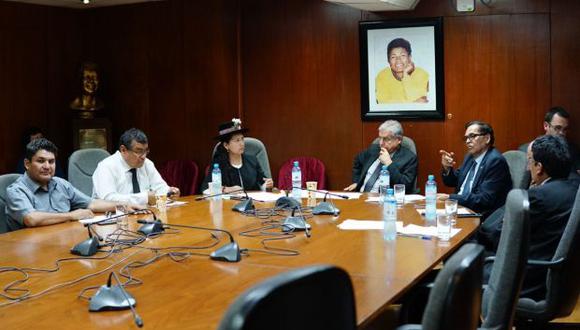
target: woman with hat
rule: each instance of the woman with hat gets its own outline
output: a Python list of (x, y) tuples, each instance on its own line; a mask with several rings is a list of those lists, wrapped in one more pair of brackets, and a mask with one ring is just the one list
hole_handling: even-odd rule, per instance
[(206, 190), (211, 179), (211, 169), (213, 164), (217, 163), (221, 171), (223, 191), (226, 193), (243, 189), (247, 191), (258, 190), (263, 190), (274, 187), (272, 178), (266, 178), (264, 172), (255, 156), (244, 154), (244, 135), (248, 130), (241, 127), (241, 120), (235, 118), (230, 121), (219, 126), (219, 135), (216, 137), (220, 142), (214, 154), (209, 172), (206, 177), (202, 185), (202, 190)]

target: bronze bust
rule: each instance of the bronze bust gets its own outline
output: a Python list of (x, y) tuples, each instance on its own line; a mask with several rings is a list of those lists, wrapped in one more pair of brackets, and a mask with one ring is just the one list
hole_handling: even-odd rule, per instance
[(103, 108), (104, 106), (103, 102), (97, 98), (96, 94), (99, 85), (98, 70), (98, 66), (92, 62), (83, 62), (79, 71), (81, 82), (81, 95), (73, 100), (70, 104), (70, 109), (79, 110), (81, 118), (94, 118), (94, 112)]

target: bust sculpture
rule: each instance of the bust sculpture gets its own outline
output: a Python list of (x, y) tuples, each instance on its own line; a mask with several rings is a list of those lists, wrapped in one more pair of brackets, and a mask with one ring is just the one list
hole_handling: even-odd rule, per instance
[(92, 62), (83, 62), (79, 72), (81, 83), (81, 95), (74, 99), (70, 104), (70, 109), (79, 110), (81, 118), (94, 118), (94, 112), (103, 108), (104, 106), (102, 101), (97, 98), (96, 94), (99, 85), (98, 66)]

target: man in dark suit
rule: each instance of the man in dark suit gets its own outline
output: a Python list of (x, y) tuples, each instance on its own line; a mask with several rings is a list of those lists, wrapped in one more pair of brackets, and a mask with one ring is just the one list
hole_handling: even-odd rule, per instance
[[(572, 163), (567, 142), (562, 137), (545, 135), (536, 139), (528, 146), (527, 157), (532, 180), (532, 184), (528, 192), (530, 207), (529, 217), (530, 223), (530, 242), (528, 258), (538, 260), (551, 260), (556, 250), (571, 213), (578, 187), (578, 180), (568, 178)], [(545, 298), (546, 290), (545, 284), (547, 273), (545, 269), (534, 267), (527, 267), (520, 296), (532, 298), (538, 300)], [(495, 234), (497, 242), (501, 234), (502, 219), (495, 227)], [(486, 275), (490, 274), (490, 268), (486, 265)]]
[(404, 184), (406, 188), (406, 193), (413, 193), (415, 180), (417, 173), (417, 166), (418, 162), (416, 154), (407, 148), (401, 145), (403, 137), (403, 130), (401, 125), (398, 121), (392, 120), (386, 121), (378, 127), (380, 143), (378, 144), (373, 143), (368, 149), (358, 154), (355, 158), (353, 163), (352, 178), (353, 183), (344, 189), (345, 191), (378, 192), (378, 182), (379, 175), (382, 165), (386, 165), (390, 175), (390, 185), (399, 184)]
[(464, 138), (468, 152), (461, 167), (457, 170), (452, 169), (455, 164), (454, 153), (441, 150), (443, 168), (442, 173), (443, 182), (447, 186), (456, 188), (455, 193), (450, 195), (440, 194), (439, 199), (445, 199), (449, 198), (457, 199), (459, 204), (482, 214), (484, 218), (505, 203), (506, 195), (512, 187), (512, 182), (507, 162), (500, 152), (494, 148), (494, 133), (492, 128), (489, 124), (479, 121), (472, 121), (465, 125), (466, 130)]

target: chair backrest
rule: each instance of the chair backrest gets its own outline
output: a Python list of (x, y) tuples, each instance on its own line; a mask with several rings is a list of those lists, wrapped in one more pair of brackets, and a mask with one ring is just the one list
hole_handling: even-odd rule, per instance
[(8, 230), (6, 219), (6, 215), (5, 211), (6, 205), (6, 188), (19, 178), (21, 174), (5, 174), (0, 176), (0, 234), (7, 232)]
[(513, 318), (521, 287), (528, 254), (530, 233), (529, 216), (529, 203), (527, 191), (514, 188), (507, 196), (500, 240), (490, 277), (488, 285), (483, 294), (482, 307), (483, 323), (480, 329), (507, 330), (512, 329)]
[(292, 181), (291, 174), (294, 161), (298, 161), (301, 170), (302, 178), (302, 187), (306, 187), (305, 183), (308, 181), (318, 181), (317, 189), (321, 190), (326, 189), (325, 176), (325, 164), (320, 160), (313, 157), (293, 157), (282, 164), (278, 174), (278, 188), (288, 190), (292, 188)]
[[(416, 146), (413, 140), (407, 136), (403, 136), (403, 138), (401, 142), (401, 146), (405, 147), (408, 149), (416, 155), (417, 155)], [(413, 191), (411, 192), (407, 192), (407, 194), (412, 194), (421, 192), (419, 191), (421, 190), (417, 189), (417, 177), (415, 177), (415, 179), (413, 183)], [(372, 144), (379, 144), (381, 139), (377, 138), (373, 140)]]
[(251, 288), (238, 297), (228, 309), (221, 321), (217, 330), (267, 329), (287, 330), (292, 329), (308, 330), (312, 329), (345, 330), (356, 330), (356, 319), (354, 298), (352, 284), (348, 275), (344, 270), (333, 266), (322, 265), (308, 267), (287, 272), (269, 279)]
[[(272, 174), (271, 170), (268, 156), (266, 148), (264, 144), (259, 140), (255, 138), (249, 137), (244, 137), (245, 149), (244, 153), (255, 156), (263, 170), (266, 177), (272, 178)], [(212, 160), (217, 148), (221, 142), (218, 142), (214, 147), (212, 154)]]
[(197, 189), (199, 174), (199, 169), (197, 164), (192, 160), (170, 160), (159, 167), (159, 172), (168, 185), (179, 188), (182, 196), (193, 195), (197, 193)]
[(422, 320), (422, 330), (464, 330), (477, 329), (481, 303), (481, 292), (483, 272), (483, 246), (469, 243), (463, 246), (446, 262), (443, 268), (437, 276), (429, 296)]
[(69, 158), (68, 175), (68, 181), (76, 188), (90, 197), (93, 189), (92, 176), (99, 162), (110, 155), (106, 150), (94, 148), (90, 148), (88, 149), (81, 149), (73, 152)]
[(526, 189), (529, 187), (525, 187), (524, 178), (527, 167), (527, 156), (524, 152), (517, 150), (510, 150), (503, 153), (503, 155), (507, 162), (509, 169), (514, 189)]

